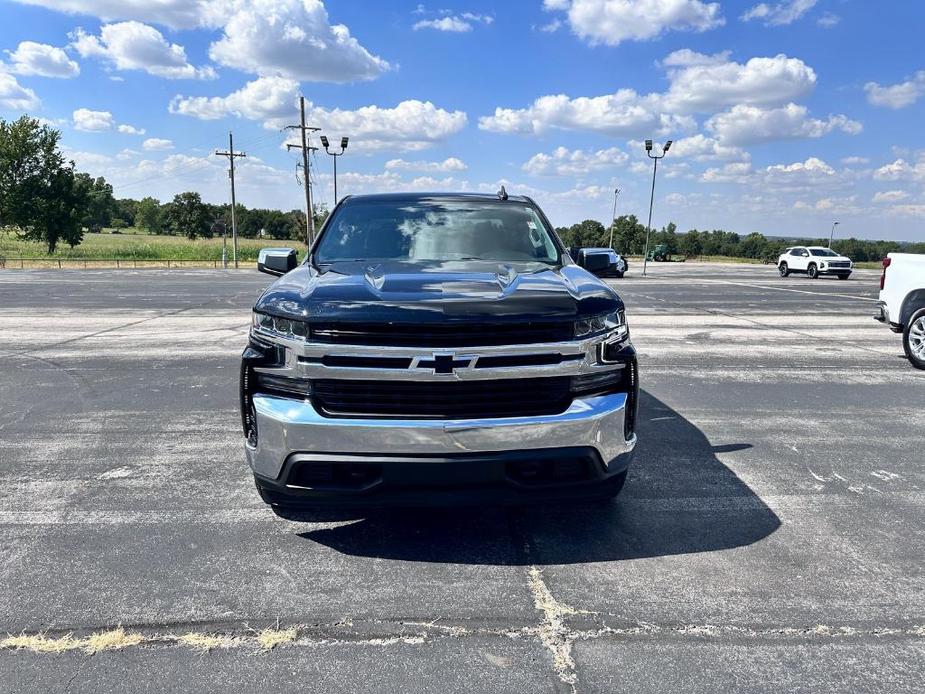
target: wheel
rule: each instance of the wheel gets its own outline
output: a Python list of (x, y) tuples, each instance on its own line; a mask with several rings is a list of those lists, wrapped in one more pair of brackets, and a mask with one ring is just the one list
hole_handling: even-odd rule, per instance
[(615, 272), (616, 278), (621, 279), (624, 277), (624, 272)]
[(814, 264), (810, 264), (807, 270), (807, 274), (810, 279), (818, 279), (819, 275), (817, 266)]
[(925, 370), (925, 308), (921, 308), (912, 315), (903, 332), (903, 344), (905, 353), (911, 364), (916, 368)]
[(789, 277), (790, 271), (787, 262), (782, 262), (779, 266), (779, 273), (781, 277)]
[(841, 274), (837, 276), (839, 280), (847, 280), (849, 276), (848, 274)]

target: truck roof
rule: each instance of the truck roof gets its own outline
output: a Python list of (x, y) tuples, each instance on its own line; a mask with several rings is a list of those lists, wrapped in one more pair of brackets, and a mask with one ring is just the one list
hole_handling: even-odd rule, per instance
[[(497, 194), (491, 193), (456, 192), (398, 192), (394, 193), (385, 193), (354, 195), (345, 197), (340, 204), (350, 204), (356, 202), (416, 202), (440, 200), (497, 202), (501, 201)], [(517, 203), (532, 203), (531, 199), (525, 196), (509, 195), (506, 201)]]

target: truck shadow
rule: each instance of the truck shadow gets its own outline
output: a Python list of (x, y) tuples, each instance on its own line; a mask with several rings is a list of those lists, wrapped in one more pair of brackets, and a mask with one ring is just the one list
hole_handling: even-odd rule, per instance
[(534, 565), (597, 562), (722, 550), (747, 545), (771, 535), (780, 525), (779, 519), (741, 479), (718, 459), (715, 455), (749, 449), (751, 444), (736, 443), (713, 446), (695, 425), (643, 390), (640, 401), (639, 442), (626, 486), (616, 501), (577, 503), (533, 507), (382, 510), (348, 515), (357, 522), (303, 532), (298, 535), (348, 555), (425, 562), (500, 565)]

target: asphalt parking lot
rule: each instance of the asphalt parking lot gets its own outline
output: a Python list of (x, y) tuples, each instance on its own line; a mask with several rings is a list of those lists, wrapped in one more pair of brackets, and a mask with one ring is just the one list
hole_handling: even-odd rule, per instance
[(237, 367), (253, 301), (271, 278), (246, 271), (5, 271), (0, 277), (0, 631), (21, 638), (0, 649), (0, 689), (12, 692), (230, 691), (641, 692), (789, 691), (920, 692), (925, 672), (925, 376), (903, 360), (900, 339), (871, 319), (878, 274), (860, 270), (847, 281), (779, 278), (773, 266), (655, 264), (643, 279), (637, 265), (617, 286), (625, 298), (644, 389), (637, 456), (624, 492), (615, 504), (514, 509), (394, 511), (300, 523), (278, 519), (259, 501), (244, 461), (237, 404)]

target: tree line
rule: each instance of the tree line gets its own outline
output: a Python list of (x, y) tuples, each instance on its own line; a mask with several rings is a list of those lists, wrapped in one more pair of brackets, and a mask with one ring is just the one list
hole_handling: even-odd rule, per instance
[[(660, 229), (653, 229), (649, 241), (649, 249), (664, 243), (671, 254), (692, 258), (704, 255), (770, 260), (775, 260), (786, 247), (797, 245), (828, 246), (828, 238), (809, 238), (787, 237), (769, 238), (760, 233), (752, 233), (745, 236), (719, 229), (707, 230), (692, 229), (685, 233), (678, 233), (676, 225), (672, 222)], [(831, 248), (855, 261), (879, 261), (891, 252), (925, 253), (925, 243), (909, 243), (848, 238), (834, 240)], [(570, 226), (557, 228), (557, 232), (567, 247), (610, 247), (611, 228), (596, 220), (588, 219)], [(634, 215), (623, 215), (613, 221), (613, 248), (626, 255), (641, 255), (645, 252), (646, 228)]]
[[(191, 239), (210, 237), (231, 231), (231, 206), (205, 203), (197, 192), (182, 192), (166, 203), (149, 196), (139, 200), (114, 197), (112, 186), (103, 178), (76, 171), (74, 163), (66, 160), (59, 147), (61, 132), (25, 115), (11, 123), (0, 118), (0, 228), (12, 228), (25, 239), (44, 242), (52, 254), (60, 241), (74, 247), (82, 241), (85, 231), (96, 232), (108, 227), (116, 231), (134, 226), (152, 234), (183, 235)], [(651, 233), (650, 246), (665, 244), (671, 254), (692, 257), (712, 255), (774, 260), (788, 245), (827, 245), (827, 239), (769, 238), (757, 232), (744, 236), (718, 229), (679, 232), (673, 222)], [(234, 210), (239, 233), (242, 237), (305, 240), (305, 216), (301, 210), (249, 209), (239, 203)], [(832, 248), (857, 261), (881, 260), (889, 252), (925, 253), (925, 243), (905, 243), (851, 239), (836, 239)], [(568, 247), (610, 246), (611, 228), (596, 220), (589, 219), (556, 230)], [(613, 248), (627, 255), (640, 255), (645, 250), (646, 228), (634, 215), (625, 215), (613, 220)], [(313, 210), (317, 230), (329, 212), (321, 204)]]
[[(125, 227), (132, 226), (153, 234), (185, 236), (190, 239), (207, 238), (232, 233), (231, 204), (216, 205), (203, 202), (197, 192), (185, 192), (177, 195), (170, 202), (162, 203), (154, 197), (146, 197), (139, 200), (127, 199), (115, 200), (115, 206), (118, 211), (113, 213), (110, 223), (105, 225), (117, 231)], [(306, 237), (305, 212), (297, 209), (286, 212), (273, 209), (260, 209), (248, 208), (240, 203), (235, 206), (235, 219), (238, 235), (247, 238), (265, 238), (304, 241)], [(325, 205), (314, 205), (315, 229), (319, 228), (329, 213)]]
[[(0, 118), (0, 228), (11, 228), (24, 239), (43, 242), (51, 255), (60, 242), (74, 247), (80, 244), (85, 233), (110, 228), (116, 233), (125, 228), (136, 227), (149, 233), (183, 236), (192, 239), (231, 233), (231, 206), (205, 203), (197, 192), (183, 192), (164, 203), (152, 197), (139, 199), (115, 198), (112, 185), (103, 178), (76, 171), (74, 162), (67, 161), (59, 146), (61, 133), (29, 116), (23, 116), (12, 123)], [(239, 203), (234, 210), (239, 235), (250, 238), (265, 237), (276, 239), (306, 240), (305, 213), (299, 210), (250, 209)], [(329, 213), (324, 205), (317, 205), (313, 211), (317, 229)]]

